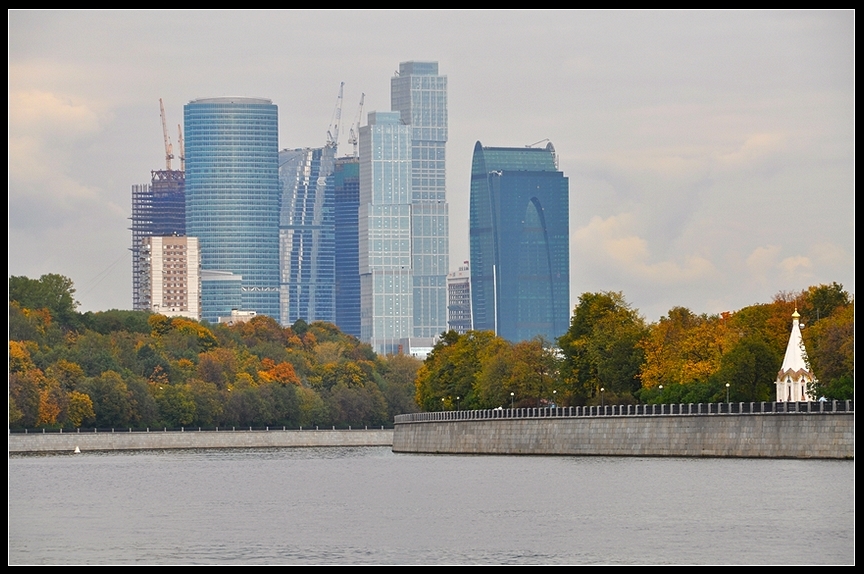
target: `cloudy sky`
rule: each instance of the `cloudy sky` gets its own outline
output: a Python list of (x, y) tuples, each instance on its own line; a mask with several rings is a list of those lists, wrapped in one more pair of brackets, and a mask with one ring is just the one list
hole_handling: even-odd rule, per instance
[(437, 60), (449, 83), (448, 199), (450, 206), (451, 268), (468, 258), (469, 173), (473, 145), (520, 146), (549, 139), (570, 182), (571, 303), (586, 291), (618, 291), (651, 322), (678, 305), (700, 313), (716, 313), (770, 300), (777, 293), (835, 281), (854, 294), (854, 11), (641, 12), (547, 11), (263, 11), (241, 12), (167, 11), (13, 11), (8, 13), (9, 275), (60, 273), (73, 278), (82, 310), (131, 309), (130, 186), (149, 182), (150, 170), (164, 167), (164, 150), (158, 100), (163, 97), (172, 141), (185, 103), (195, 98), (234, 95), (267, 97), (279, 106), (280, 148), (323, 146), (341, 82), (345, 82), (341, 151), (350, 152), (346, 136), (365, 92), (365, 112), (389, 109), (389, 81), (401, 60)]

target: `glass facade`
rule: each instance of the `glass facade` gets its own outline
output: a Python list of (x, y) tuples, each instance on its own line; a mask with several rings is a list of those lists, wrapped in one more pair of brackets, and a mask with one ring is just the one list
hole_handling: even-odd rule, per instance
[(411, 139), (411, 180), (410, 199), (413, 206), (411, 220), (413, 312), (412, 336), (419, 338), (435, 337), (447, 330), (447, 287), (446, 280), (449, 270), (449, 215), (446, 201), (445, 166), (446, 144), (448, 136), (447, 95), (447, 77), (438, 74), (438, 62), (401, 62), (397, 75), (391, 79), (391, 109), (399, 113), (402, 123), (410, 127)]
[(231, 316), (232, 312), (240, 309), (242, 305), (242, 277), (226, 271), (216, 271), (210, 270), (201, 272), (201, 318), (213, 324), (218, 323), (219, 317)]
[(554, 149), (550, 143), (544, 148), (501, 148), (483, 147), (478, 141), (474, 150), (471, 180), (470, 215), (471, 288), (474, 330), (494, 330), (500, 336), (514, 342), (530, 339), (539, 335), (553, 342), (569, 328), (569, 181), (557, 168)]
[[(279, 320), (279, 219), (280, 185), (278, 171), (278, 129), (277, 106), (267, 99), (226, 97), (194, 100), (184, 106), (186, 169), (186, 230), (188, 235), (199, 237), (202, 269), (226, 271), (242, 276), (242, 310), (253, 311)], [(202, 306), (208, 308), (206, 289), (202, 294)]]
[(288, 327), (297, 320), (335, 322), (335, 233), (334, 188), (326, 184), (334, 170), (335, 146), (279, 151), (279, 172), (282, 188), (279, 231), (280, 253), (280, 322)]
[(328, 180), (328, 187), (332, 187), (335, 206), (335, 323), (341, 331), (359, 338), (361, 334), (360, 321), (360, 278), (359, 271), (358, 216), (360, 197), (359, 168), (359, 160), (351, 157), (336, 159), (334, 172)]
[(413, 321), (413, 298), (411, 238), (411, 129), (400, 122), (399, 112), (373, 112), (368, 115), (368, 125), (360, 128), (360, 194), (358, 224), (359, 260), (361, 295), (360, 302), (361, 340), (370, 344), (378, 354), (399, 353), (401, 339), (411, 337)]

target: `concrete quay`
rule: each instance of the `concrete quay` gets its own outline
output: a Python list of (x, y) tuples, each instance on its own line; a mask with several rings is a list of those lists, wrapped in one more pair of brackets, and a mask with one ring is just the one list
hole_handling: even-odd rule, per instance
[(819, 405), (789, 410), (788, 406), (767, 408), (771, 403), (761, 406), (675, 405), (675, 415), (670, 408), (655, 409), (626, 407), (593, 407), (581, 409), (511, 409), (491, 411), (469, 411), (396, 416), (393, 452), (408, 453), (608, 456), (653, 456), (854, 459), (854, 412), (849, 404), (842, 410)]
[(182, 449), (321, 447), (346, 446), (392, 446), (393, 429), (321, 430), (239, 430), (199, 431), (195, 428), (182, 431), (171, 430), (129, 431), (125, 429), (71, 432), (47, 432), (9, 433), (9, 453), (73, 452), (77, 446), (82, 452), (89, 451)]

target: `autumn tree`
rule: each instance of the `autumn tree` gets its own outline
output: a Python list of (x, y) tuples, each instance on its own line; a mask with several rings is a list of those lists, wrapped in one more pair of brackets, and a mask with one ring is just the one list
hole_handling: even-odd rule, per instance
[(23, 308), (34, 309), (47, 308), (55, 320), (65, 327), (72, 327), (76, 323), (77, 317), (76, 310), (80, 303), (74, 299), (75, 291), (72, 280), (59, 274), (44, 274), (37, 280), (23, 276), (12, 276), (9, 280), (9, 300), (16, 302)]
[(644, 320), (625, 300), (621, 292), (583, 293), (575, 309), (568, 332), (558, 340), (564, 358), (561, 369), (562, 383), (571, 404), (584, 404), (597, 400), (601, 387), (625, 401), (640, 387), (639, 373), (645, 352), (640, 344), (647, 332)]
[(809, 391), (815, 396), (824, 396), (830, 399), (845, 400), (854, 398), (854, 302), (834, 308), (832, 314), (817, 321), (804, 330), (804, 339), (812, 371), (817, 381)]

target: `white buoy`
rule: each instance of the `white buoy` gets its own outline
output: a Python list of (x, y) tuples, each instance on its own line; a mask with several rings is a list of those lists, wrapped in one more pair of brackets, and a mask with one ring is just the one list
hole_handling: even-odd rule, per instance
[(77, 445), (74, 450), (75, 455), (76, 454), (80, 454), (81, 452), (79, 447)]

